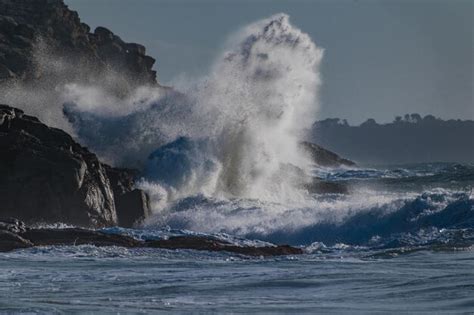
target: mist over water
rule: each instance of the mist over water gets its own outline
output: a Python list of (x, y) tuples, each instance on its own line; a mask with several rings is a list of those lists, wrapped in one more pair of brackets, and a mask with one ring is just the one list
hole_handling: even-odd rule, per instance
[(142, 187), (157, 195), (161, 207), (169, 202), (196, 195), (220, 198), (246, 198), (276, 202), (301, 200), (306, 193), (297, 188), (306, 180), (306, 176), (297, 176), (296, 169), (301, 174), (310, 174), (311, 160), (297, 146), (304, 129), (309, 127), (316, 118), (317, 108), (317, 94), (320, 83), (319, 66), (322, 56), (322, 50), (316, 46), (308, 36), (290, 24), (288, 15), (279, 14), (245, 27), (233, 36), (228, 45), (211, 68), (207, 76), (175, 87), (181, 92), (146, 89), (137, 90), (130, 98), (118, 102), (95, 88), (72, 85), (65, 87), (71, 100), (65, 108), (66, 115), (71, 121), (80, 139), (103, 157), (120, 165), (137, 166), (145, 169)]
[[(439, 219), (454, 208), (468, 219), (461, 221), (452, 217), (446, 226), (472, 226), (472, 193), (463, 192), (464, 187), (472, 184), (472, 166), (428, 166), (394, 170), (354, 169), (316, 169), (308, 156), (297, 145), (317, 117), (318, 105), (318, 92), (321, 82), (319, 71), (323, 50), (315, 45), (309, 36), (292, 26), (287, 15), (278, 14), (246, 26), (231, 36), (222, 52), (204, 77), (177, 81), (174, 89), (147, 86), (133, 87), (126, 79), (111, 72), (87, 77), (94, 69), (87, 68), (71, 77), (73, 62), (48, 54), (47, 50), (37, 50), (38, 63), (56, 79), (50, 82), (40, 82), (32, 89), (19, 84), (1, 87), (3, 101), (20, 107), (52, 126), (63, 128), (107, 162), (116, 166), (133, 167), (143, 171), (137, 186), (149, 193), (154, 214), (144, 225), (150, 229), (166, 227), (205, 233), (224, 233), (251, 238), (299, 245), (322, 241), (330, 244), (338, 242), (365, 244), (377, 236), (390, 237), (390, 233), (417, 233), (424, 225), (444, 226)], [(314, 175), (329, 181), (345, 181), (349, 187), (350, 195), (318, 195), (301, 188)], [(449, 182), (444, 176), (449, 173)]]

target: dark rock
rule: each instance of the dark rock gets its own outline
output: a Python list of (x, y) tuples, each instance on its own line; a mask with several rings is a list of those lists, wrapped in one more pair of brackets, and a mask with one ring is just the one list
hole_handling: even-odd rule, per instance
[(237, 246), (227, 242), (203, 236), (175, 236), (168, 239), (164, 239), (148, 241), (146, 243), (147, 247), (174, 249), (187, 249), (213, 251), (225, 251), (240, 254), (251, 256), (268, 256), (291, 255), (296, 255), (303, 254), (302, 249), (293, 247), (286, 245), (258, 247), (250, 246)]
[[(145, 48), (139, 44), (126, 43), (106, 28), (99, 27), (91, 34), (89, 26), (81, 22), (76, 11), (69, 10), (62, 0), (0, 0), (0, 57), (0, 81), (15, 78), (28, 81), (45, 75), (44, 71), (35, 56), (38, 50), (47, 50), (48, 54), (53, 55), (58, 59), (73, 60), (76, 67), (71, 67), (68, 72), (78, 71), (69, 75), (77, 79), (82, 68), (86, 66), (98, 73), (112, 69), (117, 74), (128, 77), (131, 84), (156, 84), (156, 72), (151, 69), (155, 60), (146, 54)], [(4, 69), (10, 70), (11, 74)]]
[(33, 117), (25, 115), (22, 111), (0, 104), (0, 149), (2, 153), (0, 157), (0, 202), (2, 206), (0, 215), (17, 217), (28, 222), (63, 222), (85, 226), (100, 226), (117, 224), (117, 220), (112, 192), (104, 169), (96, 156), (78, 144), (66, 133), (58, 129), (48, 127)]
[(149, 204), (149, 198), (147, 194), (143, 191), (139, 189), (134, 189), (128, 192), (121, 195), (116, 195), (116, 208), (118, 220), (118, 224), (123, 227), (132, 227), (140, 223), (144, 220), (151, 215), (151, 210)]
[(107, 166), (106, 171), (111, 183), (115, 200), (117, 217), (119, 226), (126, 227), (131, 227), (150, 216), (151, 212), (148, 195), (143, 191), (139, 189), (135, 189), (135, 179), (138, 175), (137, 170), (115, 168)]
[(36, 246), (61, 245), (82, 245), (87, 244), (101, 247), (106, 246), (135, 247), (143, 246), (143, 242), (140, 241), (128, 236), (119, 234), (107, 234), (99, 231), (77, 228), (67, 228), (63, 229), (31, 229), (19, 235), (29, 240)]
[(352, 166), (357, 166), (354, 162), (341, 157), (335, 153), (324, 148), (320, 146), (309, 142), (305, 141), (300, 143), (301, 147), (306, 151), (309, 152), (313, 160), (317, 165), (325, 167), (331, 167)]
[(170, 249), (186, 249), (212, 251), (225, 251), (250, 256), (266, 256), (295, 255), (304, 254), (302, 249), (284, 245), (259, 247), (249, 246), (238, 246), (223, 240), (216, 239), (208, 236), (175, 236), (168, 239), (152, 240), (139, 240), (127, 235), (107, 233), (106, 232), (79, 228), (68, 228), (62, 229), (42, 228), (36, 229), (26, 228), (16, 233), (1, 228), (1, 226), (7, 226), (11, 224), (25, 227), (24, 223), (15, 219), (9, 219), (0, 222), (0, 252), (2, 252), (35, 246), (61, 246), (92, 245), (101, 247), (104, 246), (117, 246), (129, 248), (138, 248), (142, 247)]
[[(133, 180), (130, 170), (113, 169), (99, 161), (97, 156), (78, 144), (66, 133), (61, 130), (49, 127), (41, 123), (37, 118), (26, 115), (21, 110), (0, 104), (0, 185), (0, 217), (16, 217), (29, 223), (46, 222), (52, 223), (59, 222), (90, 227), (112, 226), (118, 223), (116, 208), (116, 202), (125, 223), (137, 220), (147, 215), (149, 211), (145, 196), (141, 199), (137, 197), (141, 192), (133, 190)], [(115, 194), (117, 194), (117, 203), (114, 199)], [(109, 174), (113, 180), (111, 185)]]
[(6, 231), (14, 233), (21, 233), (26, 231), (26, 227), (25, 223), (15, 218), (9, 218), (5, 219), (0, 219), (0, 231)]
[(30, 241), (16, 234), (9, 231), (0, 229), (0, 252), (4, 252), (9, 251), (16, 249), (32, 247), (33, 245)]

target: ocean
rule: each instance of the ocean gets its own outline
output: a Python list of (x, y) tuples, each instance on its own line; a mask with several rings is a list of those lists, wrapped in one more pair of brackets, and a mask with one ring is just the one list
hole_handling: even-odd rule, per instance
[(200, 195), (181, 199), (138, 229), (107, 228), (106, 233), (124, 233), (139, 238), (160, 238), (172, 235), (195, 234), (211, 235), (238, 244), (262, 245), (270, 243), (286, 243), (304, 248), (304, 255), (263, 258), (190, 250), (128, 249), (116, 247), (72, 246), (53, 246), (24, 249), (0, 254), (0, 313), (147, 313), (164, 312), (189, 313), (284, 313), (288, 314), (311, 313), (454, 313), (465, 314), (474, 313), (474, 196), (472, 190), (474, 182), (474, 165), (447, 163), (424, 164), (336, 169), (313, 169), (314, 174), (329, 181), (344, 183), (350, 187), (349, 195), (314, 194), (312, 203), (300, 204), (265, 202), (249, 199), (217, 199)]

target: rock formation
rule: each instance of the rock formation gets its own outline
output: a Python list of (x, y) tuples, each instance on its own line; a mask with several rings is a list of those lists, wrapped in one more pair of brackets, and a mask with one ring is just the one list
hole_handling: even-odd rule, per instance
[(8, 219), (6, 220), (0, 220), (0, 252), (10, 251), (16, 249), (26, 248), (36, 246), (41, 246), (64, 245), (73, 246), (86, 244), (98, 246), (117, 246), (129, 248), (147, 247), (152, 248), (177, 249), (188, 249), (212, 251), (225, 251), (250, 256), (267, 256), (290, 255), (298, 255), (303, 253), (302, 249), (284, 245), (255, 247), (257, 246), (238, 246), (223, 240), (207, 236), (173, 236), (166, 239), (150, 239), (140, 240), (126, 235), (109, 233), (105, 232), (79, 228), (66, 228), (62, 229), (40, 228), (32, 228), (26, 227), (24, 223), (16, 219)]
[(127, 43), (109, 30), (103, 27), (98, 27), (91, 34), (89, 26), (81, 22), (76, 11), (69, 10), (62, 0), (0, 0), (0, 82), (13, 79), (25, 81), (32, 81), (48, 74), (50, 66), (42, 64), (41, 57), (45, 55), (54, 58), (55, 63), (64, 60), (73, 60), (74, 67), (67, 68), (67, 76), (76, 80), (83, 79), (84, 67), (88, 72), (95, 71), (99, 73), (106, 71), (112, 71), (130, 79), (134, 85), (156, 84), (156, 73), (152, 68), (155, 60), (146, 54), (145, 47), (134, 43)]
[(96, 156), (73, 140), (71, 136), (61, 130), (48, 127), (34, 117), (26, 115), (20, 110), (4, 105), (0, 105), (0, 183), (0, 216), (18, 218), (27, 222), (61, 222), (82, 226), (95, 227), (116, 225), (130, 226), (137, 220), (149, 214), (148, 201), (143, 192), (133, 189), (133, 171), (114, 169), (100, 162)]
[[(106, 172), (109, 178), (113, 191), (118, 222), (118, 225), (124, 227), (131, 227), (138, 223), (137, 220), (143, 219), (151, 215), (149, 196), (142, 190), (134, 188), (135, 184), (135, 180), (139, 175), (139, 171), (132, 169), (115, 168), (105, 165)], [(134, 211), (130, 211), (130, 209), (135, 209)]]
[(335, 153), (324, 148), (320, 146), (310, 142), (305, 141), (300, 143), (301, 147), (310, 154), (313, 160), (318, 166), (327, 167), (355, 166), (356, 166), (356, 163), (347, 159), (341, 157)]

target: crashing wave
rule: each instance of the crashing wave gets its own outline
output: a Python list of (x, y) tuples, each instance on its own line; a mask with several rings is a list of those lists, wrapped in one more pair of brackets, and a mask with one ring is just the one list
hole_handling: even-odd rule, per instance
[[(310, 159), (298, 146), (299, 139), (305, 129), (314, 121), (317, 108), (317, 93), (320, 82), (318, 68), (323, 53), (308, 36), (290, 24), (288, 15), (279, 14), (248, 26), (241, 31), (213, 65), (208, 76), (179, 88), (184, 93), (168, 92), (163, 95), (148, 93), (145, 97), (133, 96), (127, 112), (108, 114), (103, 106), (91, 103), (91, 93), (86, 89), (72, 87), (74, 98), (65, 108), (65, 113), (69, 117), (82, 141), (101, 155), (129, 165), (135, 161), (141, 166), (146, 165), (145, 182), (142, 187), (152, 187), (154, 183), (160, 185), (159, 193), (168, 192), (162, 197), (170, 200), (198, 194), (224, 198), (238, 197), (277, 201), (302, 199), (302, 193), (298, 188), (305, 177), (288, 176), (289, 166), (309, 174)], [(173, 143), (159, 149), (152, 154), (153, 149), (167, 143)], [(166, 158), (161, 151), (166, 150)]]

